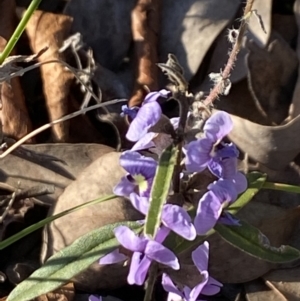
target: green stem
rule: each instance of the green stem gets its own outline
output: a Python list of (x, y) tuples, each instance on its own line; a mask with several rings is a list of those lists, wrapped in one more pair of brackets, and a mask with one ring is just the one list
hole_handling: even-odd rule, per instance
[(269, 189), (283, 191), (289, 192), (296, 193), (300, 194), (300, 187), (298, 186), (286, 184), (279, 183), (265, 182), (262, 187), (264, 189)]
[(144, 299), (144, 301), (150, 301), (152, 300), (154, 288), (157, 277), (158, 268), (157, 263), (153, 262), (152, 263), (149, 270), (149, 275), (147, 281), (147, 285), (145, 294)]
[(0, 55), (0, 66), (4, 61), (10, 54), (18, 41), (24, 30), (30, 18), (42, 0), (32, 0), (32, 1), (22, 18), (18, 25), (13, 34), (2, 53)]

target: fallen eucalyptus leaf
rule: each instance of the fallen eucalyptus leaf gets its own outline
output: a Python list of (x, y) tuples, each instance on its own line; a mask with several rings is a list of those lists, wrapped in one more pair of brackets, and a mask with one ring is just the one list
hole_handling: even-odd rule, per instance
[(234, 126), (232, 131), (229, 135), (229, 137), (241, 150), (245, 152), (253, 159), (263, 164), (272, 169), (278, 170), (282, 169), (290, 163), (300, 152), (300, 140), (298, 136), (300, 129), (300, 115), (285, 125), (275, 126), (266, 126), (260, 125), (234, 115), (231, 115)]

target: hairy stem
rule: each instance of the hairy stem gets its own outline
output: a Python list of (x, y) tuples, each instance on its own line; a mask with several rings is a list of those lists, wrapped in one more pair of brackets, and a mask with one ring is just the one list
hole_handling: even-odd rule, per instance
[(251, 15), (252, 8), (254, 1), (255, 0), (247, 0), (247, 1), (244, 12), (238, 32), (239, 32), (233, 47), (229, 55), (229, 57), (226, 65), (223, 71), (221, 72), (222, 80), (215, 84), (214, 88), (210, 91), (210, 93), (206, 99), (205, 98), (204, 103), (207, 107), (208, 106), (213, 103), (220, 93), (222, 91), (223, 81), (229, 78), (238, 54), (241, 48), (242, 44), (243, 37), (246, 31), (249, 18)]
[(147, 281), (147, 285), (145, 294), (144, 299), (144, 301), (151, 301), (152, 299), (154, 288), (158, 273), (158, 268), (156, 263), (154, 262), (152, 262), (152, 263), (149, 270), (149, 275)]

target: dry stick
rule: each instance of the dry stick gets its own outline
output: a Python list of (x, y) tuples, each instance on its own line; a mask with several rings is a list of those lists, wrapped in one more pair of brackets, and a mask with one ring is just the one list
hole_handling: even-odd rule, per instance
[(2, 159), (12, 152), (13, 151), (18, 147), (24, 143), (29, 139), (40, 133), (45, 130), (52, 127), (54, 125), (59, 123), (73, 118), (92, 110), (109, 105), (127, 101), (127, 99), (116, 99), (114, 100), (108, 101), (104, 103), (94, 105), (87, 108), (82, 109), (65, 116), (61, 118), (44, 125), (37, 129), (33, 131), (19, 140), (4, 152), (0, 155), (0, 159)]
[(131, 98), (128, 103), (129, 107), (140, 106), (143, 101), (145, 96), (150, 91), (158, 90), (157, 74), (158, 72), (156, 64), (158, 61), (157, 49), (159, 28), (160, 10), (160, 0), (137, 0), (136, 4), (131, 15), (131, 22), (134, 45), (134, 52), (136, 67), (136, 80), (132, 97)]
[(5, 209), (5, 210), (0, 218), (0, 223), (2, 223), (3, 222), (5, 218), (12, 206), (16, 196), (16, 192), (17, 191), (13, 192), (12, 196), (6, 208)]
[(247, 0), (246, 6), (245, 7), (244, 14), (242, 18), (240, 27), (239, 28), (239, 32), (232, 50), (230, 53), (229, 58), (226, 65), (224, 70), (221, 73), (222, 80), (218, 81), (210, 92), (210, 93), (206, 99), (205, 98), (204, 103), (207, 107), (208, 106), (214, 102), (214, 101), (219, 95), (222, 90), (222, 87), (225, 80), (229, 78), (238, 54), (241, 48), (242, 44), (243, 37), (246, 31), (249, 18), (251, 16), (252, 8), (254, 1), (255, 0)]

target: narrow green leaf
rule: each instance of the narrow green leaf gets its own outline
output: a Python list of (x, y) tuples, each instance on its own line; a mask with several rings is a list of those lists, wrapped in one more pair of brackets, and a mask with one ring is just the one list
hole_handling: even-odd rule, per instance
[(265, 182), (262, 188), (265, 189), (277, 190), (282, 191), (290, 192), (300, 194), (300, 186), (286, 184), (280, 183)]
[(174, 167), (176, 163), (177, 151), (178, 147), (172, 144), (164, 150), (160, 158), (159, 162), (154, 179), (152, 188), (150, 196), (150, 205), (148, 213), (146, 217), (144, 232), (147, 236), (155, 237), (158, 228), (160, 224), (161, 218), (161, 214), (162, 208), (166, 201), (169, 191), (173, 175)]
[(267, 177), (266, 174), (264, 174), (257, 172), (252, 172), (248, 174), (247, 173), (248, 186), (247, 190), (239, 196), (237, 200), (230, 206), (225, 210), (234, 215), (242, 208), (258, 193), (260, 189), (262, 189)]
[(215, 231), (219, 233), (224, 240), (243, 251), (253, 256), (266, 261), (276, 263), (283, 263), (292, 261), (300, 259), (300, 251), (296, 249), (289, 246), (283, 245), (278, 248), (271, 246), (267, 237), (256, 228), (252, 226), (244, 221), (240, 221), (242, 226), (233, 226), (218, 224), (214, 227)]
[(0, 243), (0, 250), (1, 250), (7, 247), (20, 239), (42, 227), (59, 218), (66, 215), (79, 210), (88, 206), (97, 204), (98, 203), (107, 201), (115, 198), (118, 197), (114, 195), (111, 195), (87, 202), (72, 208), (68, 209), (53, 216), (48, 217), (26, 228), (4, 240)]
[(93, 263), (97, 261), (101, 257), (118, 247), (119, 243), (115, 238), (113, 230), (120, 225), (126, 225), (136, 232), (139, 232), (142, 228), (141, 224), (137, 222), (124, 222), (105, 226), (90, 232), (76, 240), (73, 244), (65, 248), (51, 257), (41, 268), (37, 270), (27, 279), (18, 285), (10, 294), (7, 299), (7, 301), (28, 301), (43, 294), (50, 292), (66, 283), (72, 278), (89, 267)]

